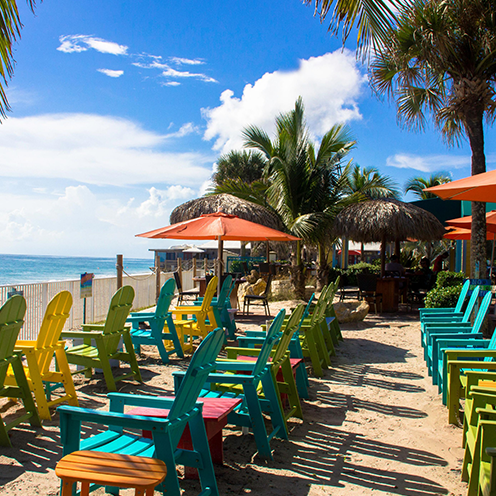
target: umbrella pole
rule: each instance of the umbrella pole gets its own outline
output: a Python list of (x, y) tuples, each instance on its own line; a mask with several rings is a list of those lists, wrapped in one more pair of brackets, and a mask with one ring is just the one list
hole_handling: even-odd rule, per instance
[(221, 236), (219, 234), (218, 239), (218, 255), (217, 274), (218, 280), (217, 297), (220, 293), (221, 287), (221, 277), (223, 270), (223, 241)]
[(489, 278), (492, 279), (493, 264), (495, 247), (496, 235), (496, 233), (493, 233), (492, 251), (491, 254), (490, 269)]
[(384, 237), (383, 236), (381, 243), (381, 277), (383, 278), (385, 275), (385, 259), (386, 245), (386, 241)]

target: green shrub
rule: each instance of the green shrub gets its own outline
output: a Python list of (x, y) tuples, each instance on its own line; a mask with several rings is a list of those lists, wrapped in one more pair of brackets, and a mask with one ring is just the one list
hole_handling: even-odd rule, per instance
[(357, 286), (357, 280), (356, 275), (359, 273), (367, 273), (380, 274), (380, 266), (375, 265), (363, 262), (361, 262), (353, 265), (350, 265), (347, 269), (343, 269), (336, 267), (329, 269), (329, 282), (333, 282), (339, 276), (341, 277), (340, 286)]
[(455, 307), (462, 288), (462, 284), (455, 286), (450, 286), (438, 288), (437, 287), (431, 290), (427, 293), (425, 297), (424, 302), (426, 308), (440, 308)]
[(465, 277), (463, 272), (446, 271), (442, 271), (437, 274), (436, 285), (437, 288), (443, 288), (453, 286), (457, 286), (463, 284)]

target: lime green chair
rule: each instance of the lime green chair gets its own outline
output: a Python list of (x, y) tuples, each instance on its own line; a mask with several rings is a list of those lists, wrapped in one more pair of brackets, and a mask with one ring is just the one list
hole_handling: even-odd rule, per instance
[[(82, 339), (83, 343), (66, 349), (68, 362), (83, 367), (83, 370), (79, 370), (75, 373), (85, 372), (87, 378), (92, 378), (92, 369), (97, 368), (102, 369), (107, 386), (109, 391), (116, 391), (116, 382), (130, 378), (142, 382), (141, 376), (138, 366), (129, 328), (125, 326), (134, 298), (134, 289), (130, 286), (124, 286), (115, 293), (111, 300), (105, 324), (84, 324), (81, 331), (63, 331), (62, 338)], [(110, 359), (128, 363), (131, 369), (130, 373), (125, 373), (115, 378), (110, 363)], [(121, 350), (121, 338), (126, 351)]]
[[(0, 416), (0, 446), (12, 447), (8, 432), (9, 430), (21, 423), (27, 421), (34, 427), (41, 427), (41, 423), (25, 374), (21, 359), (22, 352), (15, 353), (14, 349), (18, 335), (23, 324), (26, 310), (26, 302), (23, 296), (18, 295), (14, 295), (6, 301), (0, 309), (0, 396), (10, 398), (18, 398), (23, 401), (25, 409), (25, 413), (6, 424)], [(16, 381), (16, 385), (9, 386), (5, 385), (8, 370), (11, 365)]]

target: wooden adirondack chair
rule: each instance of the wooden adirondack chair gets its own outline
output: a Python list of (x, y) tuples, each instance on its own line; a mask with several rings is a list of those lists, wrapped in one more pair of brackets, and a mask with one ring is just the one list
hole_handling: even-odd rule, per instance
[[(40, 418), (46, 420), (50, 420), (51, 416), (49, 408), (65, 401), (74, 406), (78, 406), (78, 401), (65, 351), (64, 352), (65, 342), (59, 340), (62, 330), (69, 315), (73, 300), (70, 292), (62, 291), (53, 297), (47, 306), (37, 339), (32, 341), (24, 340), (17, 340), (15, 347), (16, 351), (20, 351), (26, 356), (27, 365), (24, 369), (29, 387), (34, 394)], [(51, 384), (62, 385), (66, 394), (51, 400)], [(16, 378), (12, 369), (9, 369), (6, 384), (11, 385), (16, 385)], [(50, 370), (55, 355), (58, 370)]]
[[(217, 325), (223, 327), (226, 331), (230, 339), (235, 339), (236, 323), (229, 313), (230, 305), (230, 295), (234, 288), (235, 284), (231, 275), (226, 275), (218, 297), (213, 297), (211, 304)], [(195, 301), (193, 305), (198, 306), (202, 304), (204, 298), (199, 298), (199, 300)]]
[[(21, 359), (21, 352), (14, 352), (14, 347), (21, 328), (24, 323), (24, 318), (26, 310), (26, 302), (23, 296), (18, 295), (14, 295), (6, 301), (0, 309), (0, 396), (10, 398), (18, 398), (23, 401), (25, 409), (25, 413), (7, 424), (0, 416), (0, 446), (12, 447), (8, 432), (9, 430), (21, 423), (28, 421), (34, 427), (41, 427), (41, 422), (32, 396), (26, 378)], [(16, 386), (6, 386), (5, 383), (8, 370), (11, 365), (16, 379)]]
[[(273, 382), (279, 394), (278, 396), (281, 410), (284, 414), (286, 422), (291, 417), (303, 419), (303, 413), (301, 407), (300, 399), (293, 372), (289, 354), (289, 345), (293, 335), (298, 329), (306, 305), (300, 304), (293, 310), (275, 349), (271, 352), (270, 369)], [(257, 357), (261, 353), (260, 349), (236, 347), (226, 347), (227, 361), (238, 360), (244, 361), (251, 357)], [(243, 390), (238, 386), (230, 387), (226, 390), (240, 394)], [(289, 406), (288, 411), (284, 412), (284, 405), (282, 401), (282, 397), (287, 398), (287, 402)], [(304, 366), (304, 362), (301, 358), (297, 367)]]
[[(478, 285), (474, 290), (465, 311), (461, 321), (453, 321), (433, 322), (425, 323), (422, 332), (423, 337), (424, 355), (429, 375), (432, 375), (432, 364), (436, 358), (433, 354), (433, 342), (438, 338), (442, 339), (442, 334), (449, 338), (449, 334), (465, 332), (472, 332), (473, 328), (472, 324), (470, 320), (476, 304), (480, 292), (480, 288)], [(434, 381), (438, 380), (435, 377)]]
[[(217, 288), (218, 279), (215, 275), (210, 281), (206, 289), (201, 306), (190, 306), (182, 305), (177, 307), (171, 312), (176, 318), (174, 322), (183, 351), (188, 352), (193, 352), (193, 342), (196, 337), (200, 337), (205, 338), (209, 332), (216, 328), (217, 324), (211, 304), (212, 300)], [(194, 318), (187, 319), (188, 315)]]
[[(463, 349), (484, 348), (491, 349), (496, 346), (496, 341), (483, 339), (482, 326), (488, 311), (491, 299), (491, 294), (486, 294), (480, 305), (475, 319), (472, 326), (470, 323), (462, 327), (462, 332), (457, 332), (458, 327), (454, 323), (450, 328), (444, 328), (443, 333), (430, 335), (430, 348), (429, 353), (433, 383), (438, 385), (438, 391), (443, 394), (443, 404), (446, 404), (447, 396), (447, 391), (444, 385), (447, 384), (447, 357), (444, 353), (445, 349), (459, 348)], [(496, 340), (496, 334), (493, 339)], [(448, 329), (452, 332), (447, 332)]]
[(495, 388), (473, 387), (467, 396), (466, 403), (464, 429), (464, 440), (465, 450), (462, 468), (462, 480), (468, 482), (468, 495), (478, 496), (482, 494), (487, 496), (492, 495), (496, 492), (496, 475), (494, 467), (496, 452), (494, 448), (496, 444), (496, 392)]
[(325, 312), (325, 317), (328, 324), (330, 333), (333, 341), (334, 346), (338, 346), (339, 341), (343, 341), (343, 337), (339, 323), (333, 304), (334, 298), (339, 288), (340, 276), (338, 276), (334, 283), (330, 283), (331, 288), (328, 292), (327, 297), (327, 306)]
[[(160, 355), (164, 364), (169, 363), (169, 355), (176, 353), (178, 357), (183, 358), (184, 355), (169, 308), (175, 293), (175, 280), (171, 278), (164, 283), (161, 289), (156, 308), (154, 312), (139, 312), (131, 313), (127, 320), (132, 326), (130, 333), (134, 348), (136, 353), (140, 353), (140, 345), (156, 345)], [(165, 339), (169, 344), (167, 350), (164, 344)], [(147, 326), (143, 328), (143, 323)]]
[[(306, 399), (309, 397), (308, 392), (309, 382), (300, 341), (299, 331), (304, 320), (308, 317), (310, 308), (313, 302), (314, 296), (313, 293), (304, 309), (304, 310), (297, 328), (294, 333), (289, 344), (290, 359), (295, 360), (303, 359), (303, 364), (297, 367), (296, 372), (296, 383), (299, 396)], [(245, 336), (238, 336), (238, 343), (241, 348), (255, 348), (263, 346), (266, 336), (266, 324), (261, 325), (262, 330), (248, 330)], [(286, 318), (281, 329), (284, 330), (287, 324)]]
[[(83, 340), (83, 344), (76, 345), (66, 350), (68, 362), (83, 367), (87, 378), (92, 378), (92, 368), (101, 368), (109, 391), (116, 391), (116, 382), (132, 377), (137, 381), (142, 382), (141, 376), (136, 359), (129, 328), (124, 327), (134, 299), (134, 289), (130, 286), (124, 286), (115, 293), (111, 300), (105, 324), (84, 324), (81, 331), (62, 331), (62, 338), (78, 338)], [(110, 363), (111, 359), (118, 360), (129, 364), (132, 371), (114, 378)], [(119, 349), (121, 337), (126, 351)], [(81, 369), (74, 373), (82, 373)]]
[[(466, 389), (467, 379), (464, 371), (473, 370), (496, 370), (496, 335), (493, 335), (495, 340), (474, 340), (457, 349), (450, 349), (448, 341), (444, 350), (444, 361), (443, 366), (446, 370), (443, 391), (443, 401), (448, 407), (450, 425), (459, 423), (460, 399), (464, 398)], [(490, 301), (491, 295), (489, 292), (484, 298), (477, 316), (474, 326), (480, 327), (487, 313), (487, 300)], [(483, 305), (486, 306), (485, 311)]]
[[(284, 439), (288, 439), (285, 419), (280, 407), (279, 397), (270, 373), (270, 365), (268, 361), (271, 351), (280, 331), (285, 313), (284, 308), (278, 314), (272, 323), (267, 334), (267, 338), (256, 362), (222, 361), (217, 361), (215, 367), (216, 371), (223, 371), (229, 373), (210, 373), (207, 380), (213, 390), (205, 390), (200, 393), (200, 397), (219, 397), (233, 395), (232, 386), (238, 385), (242, 391), (243, 402), (237, 409), (228, 415), (228, 423), (243, 427), (252, 428), (260, 457), (266, 459), (272, 459), (269, 442), (275, 436)], [(264, 418), (262, 414), (265, 410), (270, 416), (273, 428), (271, 433), (267, 434)], [(180, 372), (174, 372), (175, 389), (179, 388), (184, 374)], [(266, 400), (261, 399), (258, 393), (261, 383)]]
[[(198, 468), (201, 487), (200, 495), (220, 496), (218, 490), (202, 414), (202, 404), (197, 401), (199, 393), (209, 373), (215, 369), (215, 360), (224, 342), (224, 333), (222, 329), (217, 329), (206, 337), (199, 346), (191, 360), (182, 384), (174, 398), (157, 397), (133, 394), (109, 393), (110, 405), (108, 412), (65, 406), (58, 407), (64, 456), (80, 449), (144, 456), (159, 459), (167, 464), (167, 475), (164, 482), (156, 488), (169, 496), (181, 496), (176, 464)], [(126, 406), (166, 409), (170, 410), (167, 418), (160, 418), (128, 415), (123, 413)], [(97, 424), (99, 426), (109, 426), (108, 430), (83, 440), (82, 435), (81, 423)], [(189, 426), (194, 450), (176, 449), (186, 426)], [(152, 432), (152, 438), (145, 438), (135, 433), (137, 429), (140, 433), (143, 429)]]

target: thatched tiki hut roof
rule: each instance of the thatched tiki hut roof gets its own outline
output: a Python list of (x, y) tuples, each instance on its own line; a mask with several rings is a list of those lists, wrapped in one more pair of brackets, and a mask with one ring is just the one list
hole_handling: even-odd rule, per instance
[(381, 242), (381, 271), (384, 275), (385, 253), (385, 243), (410, 239), (429, 241), (442, 239), (446, 229), (433, 214), (411, 204), (391, 199), (381, 199), (379, 200), (371, 200), (351, 205), (338, 214), (334, 224), (334, 233), (338, 236), (359, 242)]
[(199, 217), (203, 214), (215, 213), (221, 211), (227, 214), (234, 215), (246, 220), (257, 223), (270, 228), (278, 230), (282, 230), (283, 226), (278, 217), (272, 212), (261, 206), (229, 194), (218, 194), (203, 197), (186, 202), (180, 205), (173, 210), (170, 216), (170, 223), (173, 224)]

